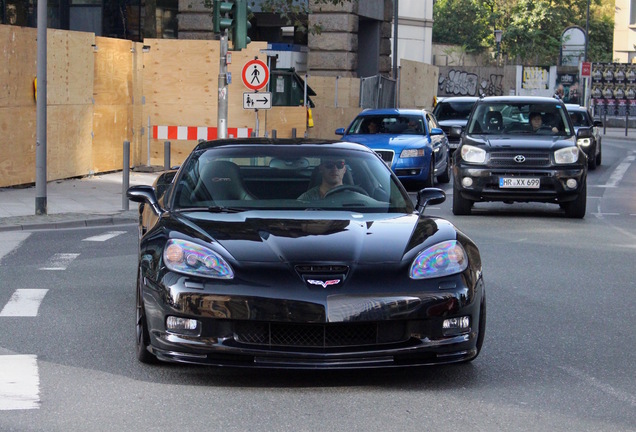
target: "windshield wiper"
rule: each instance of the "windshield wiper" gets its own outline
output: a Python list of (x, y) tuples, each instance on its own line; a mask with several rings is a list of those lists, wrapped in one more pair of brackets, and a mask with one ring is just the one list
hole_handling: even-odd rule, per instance
[(248, 209), (236, 207), (214, 206), (208, 206), (206, 207), (190, 207), (178, 208), (174, 210), (177, 212), (200, 212), (221, 213), (236, 213), (245, 211)]

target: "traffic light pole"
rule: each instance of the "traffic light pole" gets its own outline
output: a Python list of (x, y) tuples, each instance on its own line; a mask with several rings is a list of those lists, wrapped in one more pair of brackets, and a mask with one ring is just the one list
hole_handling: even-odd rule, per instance
[(220, 57), (218, 81), (218, 101), (217, 124), (217, 138), (222, 139), (227, 138), (227, 134), (228, 98), (227, 75), (227, 63), (228, 41), (227, 34), (221, 35), (220, 44)]

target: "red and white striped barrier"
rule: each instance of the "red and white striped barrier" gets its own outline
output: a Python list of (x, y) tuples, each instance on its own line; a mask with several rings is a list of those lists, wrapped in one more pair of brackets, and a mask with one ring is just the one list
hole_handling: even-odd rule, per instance
[[(154, 125), (152, 128), (152, 138), (162, 140), (210, 140), (217, 139), (217, 127), (187, 126), (164, 126)], [(227, 133), (227, 137), (242, 138), (246, 138), (251, 136), (252, 128), (228, 128)]]

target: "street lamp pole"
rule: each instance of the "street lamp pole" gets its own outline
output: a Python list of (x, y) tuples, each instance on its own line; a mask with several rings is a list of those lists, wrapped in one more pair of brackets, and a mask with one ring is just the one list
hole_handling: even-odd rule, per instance
[(502, 39), (502, 35), (503, 31), (498, 29), (494, 29), (494, 35), (496, 43), (496, 60), (497, 66), (499, 66), (500, 48), (501, 41)]

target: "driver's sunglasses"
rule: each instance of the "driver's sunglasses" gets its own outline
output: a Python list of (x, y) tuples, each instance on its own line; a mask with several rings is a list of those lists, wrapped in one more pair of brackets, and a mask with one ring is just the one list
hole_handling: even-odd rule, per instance
[(323, 165), (326, 169), (331, 169), (335, 168), (339, 169), (343, 169), (345, 165), (345, 162), (343, 161), (330, 161), (328, 162), (324, 162)]

